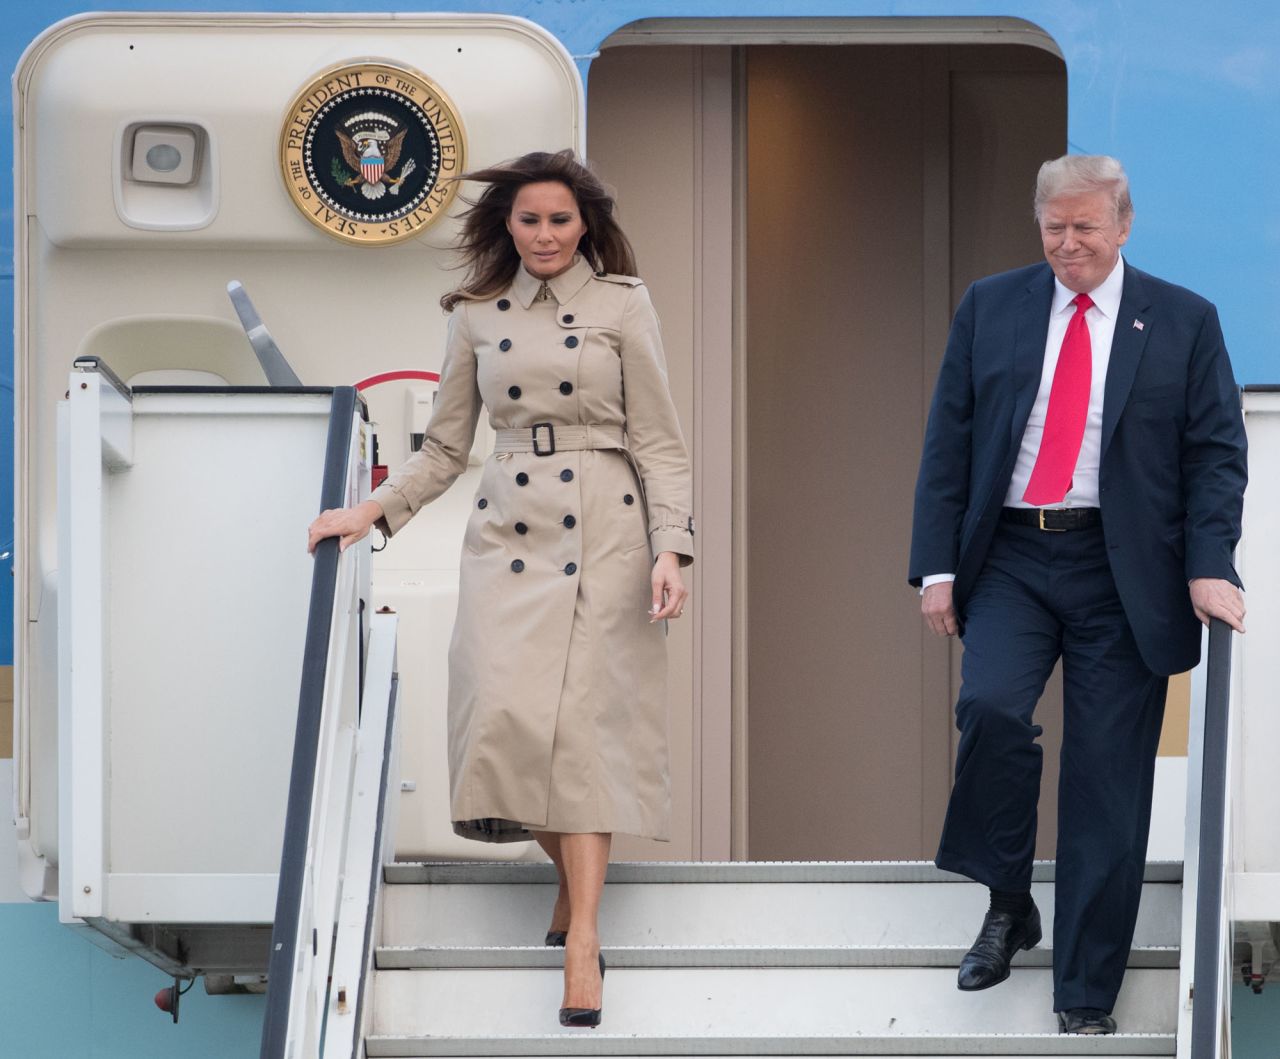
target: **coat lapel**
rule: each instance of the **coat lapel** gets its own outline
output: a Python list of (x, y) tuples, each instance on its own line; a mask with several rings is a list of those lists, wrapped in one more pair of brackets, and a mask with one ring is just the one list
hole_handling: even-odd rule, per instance
[(1017, 312), (1013, 357), (1014, 410), (1010, 427), (1010, 442), (1013, 452), (1016, 456), (1040, 384), (1054, 287), (1052, 270), (1046, 265), (1038, 276), (1027, 287)]
[(1151, 303), (1140, 273), (1125, 264), (1124, 287), (1116, 321), (1105, 383), (1101, 440), (1101, 455), (1105, 455), (1119, 417), (1127, 401), (1135, 374), (1152, 327)]

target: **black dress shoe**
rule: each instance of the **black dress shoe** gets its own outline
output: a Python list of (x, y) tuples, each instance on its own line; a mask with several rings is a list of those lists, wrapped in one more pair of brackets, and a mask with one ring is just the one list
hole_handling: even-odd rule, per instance
[[(600, 1025), (602, 1014), (602, 1008), (590, 1009), (569, 1007), (559, 1009), (559, 1020), (562, 1025), (567, 1027), (594, 1028)], [(599, 961), (602, 983), (605, 975), (606, 967), (604, 956), (600, 953)]]
[(1060, 1033), (1087, 1035), (1113, 1035), (1117, 1029), (1116, 1021), (1110, 1014), (1100, 1009), (1086, 1008), (1075, 1008), (1057, 1012)]
[(561, 931), (551, 930), (546, 933), (544, 941), (544, 945), (548, 947), (565, 947), (567, 939), (567, 931)]
[(1040, 915), (1033, 902), (1029, 914), (1018, 916), (1005, 912), (988, 911), (976, 941), (962, 959), (959, 967), (957, 983), (960, 990), (971, 991), (986, 989), (1009, 978), (1011, 957), (1020, 949), (1031, 949), (1042, 940), (1042, 932)]

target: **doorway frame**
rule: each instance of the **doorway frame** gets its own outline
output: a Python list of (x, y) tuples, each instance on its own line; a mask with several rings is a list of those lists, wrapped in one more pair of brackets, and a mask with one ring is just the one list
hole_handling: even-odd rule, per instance
[[(703, 58), (695, 164), (698, 170), (694, 245), (694, 317), (695, 349), (692, 440), (695, 515), (699, 556), (693, 568), (695, 615), (693, 634), (693, 828), (695, 856), (707, 862), (748, 858), (748, 617), (746, 357), (746, 113), (744, 48), (751, 45), (1001, 45), (1040, 48), (1065, 61), (1063, 52), (1045, 29), (1017, 17), (839, 17), (649, 18), (623, 25), (603, 40), (592, 60), (608, 49), (650, 46), (721, 46)], [(949, 224), (949, 199), (943, 194), (926, 196), (926, 231)], [(938, 690), (954, 683), (954, 664), (930, 668), (924, 679)], [(733, 190), (727, 199), (703, 191), (726, 186)], [(715, 399), (729, 393), (729, 408)]]

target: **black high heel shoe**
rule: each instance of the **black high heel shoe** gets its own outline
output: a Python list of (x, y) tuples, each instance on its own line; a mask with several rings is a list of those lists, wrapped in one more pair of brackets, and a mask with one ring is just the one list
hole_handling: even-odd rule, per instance
[(545, 934), (544, 945), (548, 947), (565, 947), (567, 940), (567, 931), (562, 931), (550, 930)]
[[(602, 1008), (593, 1009), (577, 1008), (562, 1008), (559, 1012), (559, 1019), (562, 1026), (582, 1028), (594, 1028), (600, 1025), (602, 1015)], [(601, 974), (602, 988), (606, 969), (605, 960), (602, 953), (599, 956), (599, 966)]]

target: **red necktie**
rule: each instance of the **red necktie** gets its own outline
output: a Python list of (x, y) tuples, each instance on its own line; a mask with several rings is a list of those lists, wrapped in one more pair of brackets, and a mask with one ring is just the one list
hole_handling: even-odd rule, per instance
[(1023, 499), (1036, 507), (1060, 503), (1070, 488), (1083, 437), (1088, 412), (1092, 364), (1090, 336), (1085, 313), (1094, 304), (1088, 294), (1078, 294), (1073, 300), (1077, 310), (1067, 325), (1053, 378), (1040, 448)]

